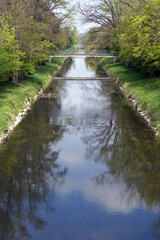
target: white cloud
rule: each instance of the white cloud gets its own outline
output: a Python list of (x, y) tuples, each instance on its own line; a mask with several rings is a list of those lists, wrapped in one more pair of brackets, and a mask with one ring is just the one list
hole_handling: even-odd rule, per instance
[(108, 213), (108, 211), (116, 214), (116, 213), (120, 212), (126, 214), (130, 213), (133, 209), (138, 208), (145, 208), (145, 205), (142, 206), (140, 202), (139, 203), (138, 195), (131, 199), (129, 199), (129, 194), (124, 191), (124, 186), (120, 184), (114, 184), (114, 185), (107, 183), (106, 182), (105, 187), (95, 186), (94, 185), (93, 181), (87, 179), (83, 179), (83, 181), (82, 181), (78, 179), (67, 179), (65, 183), (58, 189), (58, 193), (61, 195), (66, 196), (70, 194), (74, 191), (80, 191), (82, 192), (85, 199), (90, 202), (94, 202), (105, 209)]
[(81, 164), (82, 161), (80, 157), (75, 153), (73, 152), (72, 154), (70, 151), (66, 152), (67, 151), (60, 153), (59, 157), (61, 160), (61, 162), (73, 165), (77, 165)]

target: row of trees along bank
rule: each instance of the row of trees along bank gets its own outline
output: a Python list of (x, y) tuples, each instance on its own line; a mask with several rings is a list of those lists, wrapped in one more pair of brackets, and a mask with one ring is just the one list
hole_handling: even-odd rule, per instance
[(63, 0), (1, 0), (0, 9), (0, 82), (9, 80), (16, 82), (24, 76), (24, 75), (33, 73), (35, 69), (35, 66), (43, 63), (49, 59), (48, 56), (56, 51), (60, 49), (65, 49), (76, 43), (78, 36), (76, 29), (69, 27), (68, 23), (70, 18), (72, 9), (69, 9), (67, 1)]
[(90, 4), (81, 7), (81, 11), (83, 16), (83, 22), (89, 22), (96, 23), (96, 27), (94, 27), (88, 31), (84, 38), (84, 43), (87, 50), (96, 49), (109, 49), (113, 52), (118, 54), (120, 61), (124, 62), (127, 66), (131, 67), (135, 67), (140, 70), (151, 75), (158, 75), (160, 72), (160, 0), (100, 0), (98, 1), (94, 1)]

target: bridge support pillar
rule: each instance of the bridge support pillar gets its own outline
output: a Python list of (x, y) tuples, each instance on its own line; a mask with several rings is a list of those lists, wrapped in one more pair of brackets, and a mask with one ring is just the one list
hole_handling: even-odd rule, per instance
[(116, 63), (117, 56), (113, 56), (113, 63)]

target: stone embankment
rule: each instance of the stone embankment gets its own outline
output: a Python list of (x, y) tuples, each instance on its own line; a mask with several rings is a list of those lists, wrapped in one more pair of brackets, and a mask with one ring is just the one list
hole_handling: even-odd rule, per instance
[(129, 95), (127, 92), (125, 88), (126, 87), (120, 86), (119, 87), (119, 88), (127, 100), (128, 100), (132, 107), (138, 114), (139, 115), (142, 117), (145, 122), (149, 127), (150, 128), (151, 128), (157, 138), (159, 135), (159, 134), (158, 130), (154, 127), (152, 126), (151, 122), (151, 118), (148, 113), (147, 111), (143, 111), (141, 106), (136, 99), (136, 96), (135, 98), (134, 94), (129, 93)]

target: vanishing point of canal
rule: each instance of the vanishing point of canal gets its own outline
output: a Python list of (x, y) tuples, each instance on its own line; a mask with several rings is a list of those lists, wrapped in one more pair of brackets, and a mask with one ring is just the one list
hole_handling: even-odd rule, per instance
[[(51, 93), (51, 98), (40, 98), (34, 105), (32, 109), (15, 130), (11, 137), (0, 146), (0, 240), (126, 240), (160, 240), (160, 151), (152, 136), (151, 132), (136, 115), (119, 92), (110, 81), (53, 81), (44, 94)], [(105, 77), (106, 75), (96, 59), (74, 58), (65, 64), (57, 76), (72, 77)]]

